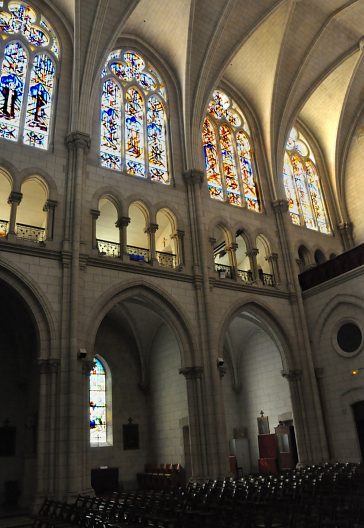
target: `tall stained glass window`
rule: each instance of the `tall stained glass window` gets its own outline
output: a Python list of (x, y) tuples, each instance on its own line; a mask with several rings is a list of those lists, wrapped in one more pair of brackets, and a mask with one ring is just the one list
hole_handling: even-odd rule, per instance
[(202, 133), (205, 165), (208, 187), (211, 198), (229, 203), (236, 206), (244, 206), (252, 210), (260, 212), (261, 208), (252, 148), (249, 127), (241, 111), (232, 99), (220, 90), (215, 90), (208, 107), (208, 114), (204, 120)]
[(303, 226), (327, 234), (331, 232), (320, 183), (314, 156), (307, 141), (303, 136), (296, 128), (292, 128), (287, 142), (284, 160), (283, 179), (291, 219), (294, 224)]
[(102, 166), (113, 170), (124, 171), (128, 174), (149, 179), (153, 181), (165, 184), (169, 183), (166, 111), (166, 92), (164, 84), (155, 69), (139, 54), (133, 51), (115, 50), (108, 57), (101, 75), (102, 80), (100, 145), (100, 158)]
[(58, 40), (48, 21), (25, 2), (8, 0), (0, 3), (0, 31), (2, 38), (0, 46), (0, 60), (1, 64), (0, 81), (0, 138), (17, 141), (21, 138), (25, 144), (38, 148), (48, 149), (54, 93), (56, 66), (59, 56), (59, 45)]
[(106, 387), (106, 371), (101, 361), (96, 356), (93, 367), (90, 373), (90, 387), (89, 391), (90, 405), (90, 444), (93, 445), (106, 444), (107, 440), (107, 407), (106, 398), (107, 394)]

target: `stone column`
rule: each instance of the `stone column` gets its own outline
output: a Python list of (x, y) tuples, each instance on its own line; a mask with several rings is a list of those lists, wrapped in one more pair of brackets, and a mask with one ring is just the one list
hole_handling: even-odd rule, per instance
[(97, 236), (96, 224), (98, 219), (100, 215), (100, 211), (95, 209), (91, 209), (90, 211), (92, 219), (92, 249), (98, 251)]
[(85, 469), (82, 476), (82, 489), (84, 494), (93, 495), (94, 491), (91, 485), (90, 448), (90, 422), (89, 405), (90, 401), (89, 394), (89, 383), (90, 373), (94, 364), (93, 360), (87, 359), (82, 359), (82, 371), (83, 377), (82, 381), (83, 391), (82, 400), (84, 412), (82, 418), (82, 422), (84, 425), (83, 432), (84, 430), (84, 442), (85, 448), (83, 452), (83, 466)]
[(278, 285), (280, 282), (280, 276), (278, 264), (278, 254), (276, 253), (270, 253), (272, 254), (265, 259), (270, 263), (271, 273), (272, 271), (274, 285)]
[(231, 274), (232, 278), (236, 280), (238, 276), (237, 273), (237, 268), (236, 251), (238, 247), (238, 243), (231, 243), (229, 247), (226, 248), (226, 251), (229, 255), (229, 259), (231, 267)]
[(257, 256), (259, 252), (260, 251), (256, 248), (252, 248), (251, 250), (246, 252), (246, 255), (249, 257), (250, 261), (252, 276), (254, 282), (260, 282), (261, 280), (259, 276), (257, 262)]
[(158, 262), (156, 252), (155, 234), (158, 229), (158, 224), (152, 223), (151, 223), (146, 230), (149, 236), (149, 241), (150, 261), (151, 265), (155, 265), (159, 263)]
[(124, 261), (129, 261), (129, 259), (127, 251), (127, 228), (130, 222), (130, 218), (128, 217), (119, 217), (117, 222), (116, 225), (119, 229), (119, 234), (120, 254), (120, 258)]
[(195, 366), (182, 368), (178, 371), (185, 376), (187, 387), (187, 391), (189, 415), (190, 434), (191, 454), (192, 476), (195, 478), (206, 476), (207, 472), (207, 466), (206, 461), (207, 457), (206, 448), (206, 442), (203, 415), (202, 381), (203, 367)]
[(12, 191), (9, 196), (8, 202), (11, 206), (9, 224), (8, 232), (7, 237), (10, 240), (16, 240), (16, 221), (17, 207), (21, 202), (23, 194), (20, 192)]
[(330, 461), (334, 462), (334, 451), (332, 439), (328, 422), (327, 417), (328, 413), (325, 399), (323, 389), (324, 368), (314, 368), (318, 390), (318, 394), (320, 402), (322, 413), (323, 427), (325, 432), (327, 444), (328, 457)]
[(353, 226), (351, 222), (341, 222), (343, 223), (338, 224), (337, 228), (338, 228), (341, 238), (344, 250), (346, 251), (354, 247), (355, 243), (354, 244), (353, 231)]
[(294, 419), (295, 432), (297, 443), (297, 447), (299, 459), (299, 463), (304, 465), (310, 462), (308, 452), (308, 445), (309, 441), (307, 437), (306, 424), (307, 424), (306, 413), (304, 403), (304, 398), (302, 388), (302, 369), (292, 369), (288, 371), (282, 371), (282, 375), (289, 383), (293, 415)]
[(176, 251), (176, 266), (182, 267), (185, 263), (184, 246), (183, 241), (185, 233), (183, 230), (176, 230), (176, 232), (172, 235), (172, 239), (176, 240), (175, 241)]
[[(216, 238), (210, 237), (209, 236), (210, 249), (210, 253), (211, 257), (210, 257), (209, 261), (212, 261), (212, 271), (215, 272), (215, 260), (214, 249), (216, 242)], [(208, 268), (211, 269), (209, 264)]]
[(55, 209), (58, 203), (57, 201), (51, 200), (47, 200), (43, 208), (43, 212), (47, 212), (47, 219), (46, 226), (47, 224), (46, 236), (46, 240), (53, 240), (54, 234), (54, 223)]
[(56, 473), (57, 464), (56, 461), (56, 418), (58, 415), (57, 395), (58, 373), (60, 361), (56, 358), (38, 359), (39, 371), (39, 411), (37, 435), (37, 471), (35, 508), (39, 505), (45, 497), (53, 497), (56, 493), (56, 484), (58, 475)]

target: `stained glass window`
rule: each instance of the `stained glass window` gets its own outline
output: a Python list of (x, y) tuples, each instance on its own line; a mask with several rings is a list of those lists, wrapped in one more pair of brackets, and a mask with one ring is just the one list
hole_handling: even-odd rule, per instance
[(250, 131), (245, 118), (235, 102), (220, 90), (215, 90), (208, 106), (208, 114), (203, 124), (203, 140), (205, 167), (209, 192), (211, 198), (227, 202), (236, 206), (244, 206), (251, 210), (260, 211), (261, 209), (254, 162), (254, 156), (251, 144)]
[(297, 225), (302, 225), (308, 228), (325, 233), (331, 233), (328, 219), (314, 157), (308, 143), (301, 133), (298, 132), (296, 128), (293, 128), (286, 143), (286, 151), (284, 160), (283, 179), (290, 215), (293, 223)]
[(107, 426), (106, 403), (106, 371), (101, 361), (96, 356), (93, 367), (90, 373), (90, 386), (89, 390), (90, 406), (90, 442), (92, 445), (105, 444), (107, 441)]
[[(115, 170), (124, 170), (129, 174), (149, 179), (158, 183), (168, 184), (170, 180), (168, 164), (167, 126), (166, 111), (166, 93), (164, 84), (155, 69), (140, 54), (133, 51), (119, 49), (110, 53), (101, 74), (102, 81), (100, 155), (102, 166)], [(113, 130), (112, 143), (110, 147), (110, 125)], [(111, 86), (113, 91), (112, 96), (108, 92)]]
[[(26, 3), (19, 1), (9, 1), (6, 8), (2, 3), (0, 14), (0, 32), (5, 42), (4, 52), (1, 58), (0, 105), (0, 137), (16, 142), (21, 136), (25, 144), (44, 149), (48, 148), (55, 79), (55, 63), (51, 57), (59, 58), (59, 46), (57, 37), (47, 20)], [(20, 34), (29, 43), (28, 47), (13, 38)], [(27, 69), (31, 67), (30, 75), (27, 75)], [(42, 53), (38, 52), (41, 47)]]

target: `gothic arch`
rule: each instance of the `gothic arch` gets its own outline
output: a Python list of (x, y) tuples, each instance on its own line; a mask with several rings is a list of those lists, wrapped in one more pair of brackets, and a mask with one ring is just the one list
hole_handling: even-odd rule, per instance
[(198, 362), (196, 345), (188, 329), (192, 327), (191, 321), (188, 321), (184, 315), (182, 310), (176, 306), (176, 302), (169, 297), (163, 290), (144, 281), (135, 281), (123, 286), (113, 286), (100, 297), (95, 305), (86, 325), (85, 340), (87, 350), (93, 355), (93, 348), (97, 331), (102, 321), (109, 311), (117, 304), (123, 301), (136, 297), (147, 303), (151, 303), (157, 310), (162, 319), (173, 331), (179, 345), (181, 356), (181, 367), (190, 366), (195, 366)]
[(247, 319), (256, 324), (261, 329), (268, 334), (273, 341), (277, 348), (281, 357), (284, 372), (290, 370), (292, 361), (290, 352), (291, 348), (289, 340), (281, 324), (276, 317), (272, 315), (271, 310), (259, 303), (252, 301), (243, 302), (239, 301), (233, 305), (225, 316), (220, 331), (218, 341), (218, 352), (223, 352), (224, 340), (231, 322), (234, 318), (243, 312), (246, 314)]

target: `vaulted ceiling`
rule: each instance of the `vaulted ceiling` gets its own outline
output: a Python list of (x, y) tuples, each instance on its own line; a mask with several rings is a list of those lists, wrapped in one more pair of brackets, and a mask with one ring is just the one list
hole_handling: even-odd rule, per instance
[[(271, 176), (276, 197), (280, 195), (279, 183), (275, 175), (281, 173), (282, 154), (288, 131), (298, 118), (316, 141), (326, 165), (329, 179), (343, 219), (347, 213), (342, 197), (344, 192), (345, 162), (357, 130), (363, 130), (364, 62), (363, 58), (364, 0), (122, 0), (43, 0), (62, 20), (75, 45), (73, 91), (73, 113), (72, 128), (86, 131), (89, 127), (89, 101), (105, 57), (120, 37), (131, 37), (153, 51), (170, 71), (175, 80), (183, 113), (185, 141), (185, 163), (187, 167), (199, 167), (202, 159), (193, 147), (199, 141), (202, 119), (212, 90), (221, 84), (229, 87), (255, 118), (259, 135), (263, 142), (267, 161), (267, 169)], [(363, 155), (356, 155), (357, 164), (363, 163)]]

